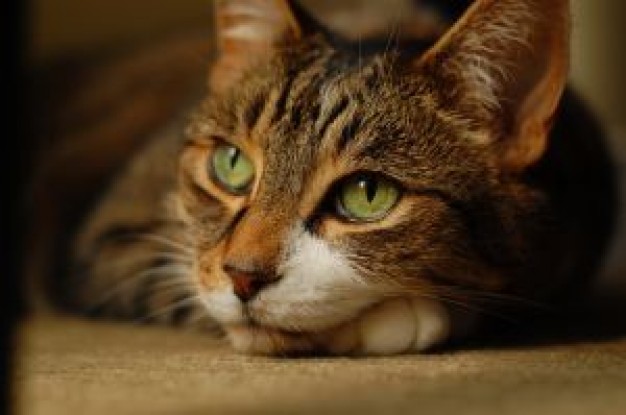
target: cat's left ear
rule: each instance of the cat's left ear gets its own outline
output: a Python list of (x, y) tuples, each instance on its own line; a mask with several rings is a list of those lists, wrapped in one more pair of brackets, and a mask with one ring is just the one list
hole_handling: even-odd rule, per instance
[(278, 48), (302, 38), (306, 33), (311, 22), (300, 6), (291, 0), (215, 0), (216, 33), (218, 53), (218, 57), (211, 71), (210, 84), (211, 89), (218, 92), (226, 89), (235, 83), (242, 75), (246, 71), (257, 62), (270, 56)]
[(478, 125), (488, 126), (486, 131), (478, 132), (492, 143), (497, 152), (503, 171), (520, 172), (539, 160), (545, 151), (553, 118), (565, 87), (568, 74), (569, 50), (569, 0), (475, 0), (458, 22), (448, 31), (434, 47), (420, 58), (417, 63), (421, 69), (432, 74), (448, 92), (448, 101), (453, 103), (454, 109), (479, 120)]

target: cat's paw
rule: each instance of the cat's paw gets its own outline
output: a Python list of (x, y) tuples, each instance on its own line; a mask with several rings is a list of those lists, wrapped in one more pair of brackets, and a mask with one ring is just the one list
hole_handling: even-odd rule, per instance
[(451, 334), (451, 319), (447, 310), (438, 302), (426, 299), (393, 299), (381, 303), (369, 309), (356, 319), (338, 328), (324, 334), (323, 342), (330, 353), (338, 355), (376, 355), (380, 356), (425, 351), (445, 341)]
[(400, 298), (385, 301), (371, 307), (352, 320), (330, 330), (314, 333), (286, 332), (282, 330), (259, 326), (231, 326), (226, 330), (235, 350), (249, 354), (272, 355), (318, 354), (328, 354), (342, 356), (385, 356), (426, 351), (444, 342), (450, 337), (452, 330), (452, 323), (449, 311), (435, 300), (411, 298)]

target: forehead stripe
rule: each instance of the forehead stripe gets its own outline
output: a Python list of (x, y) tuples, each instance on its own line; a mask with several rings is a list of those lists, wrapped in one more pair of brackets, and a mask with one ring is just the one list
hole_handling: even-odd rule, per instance
[(297, 72), (289, 72), (285, 75), (287, 76), (286, 82), (284, 82), (280, 91), (280, 94), (274, 105), (274, 111), (271, 120), (272, 123), (275, 123), (280, 120), (283, 116), (286, 110), (288, 99), (294, 83), (295, 79), (297, 76)]
[(321, 139), (325, 135), (330, 126), (346, 111), (349, 105), (349, 100), (346, 96), (342, 96), (341, 98), (334, 101), (331, 109), (326, 111), (322, 108), (322, 114), (329, 114), (324, 118), (318, 120), (318, 135)]
[(338, 141), (336, 146), (338, 154), (344, 151), (347, 146), (355, 136), (356, 133), (361, 126), (362, 120), (359, 115), (353, 114), (343, 127), (341, 132), (338, 138)]
[(249, 106), (245, 108), (244, 114), (243, 115), (245, 123), (249, 131), (254, 130), (258, 123), (267, 106), (268, 98), (267, 94), (262, 93), (258, 93), (253, 99)]

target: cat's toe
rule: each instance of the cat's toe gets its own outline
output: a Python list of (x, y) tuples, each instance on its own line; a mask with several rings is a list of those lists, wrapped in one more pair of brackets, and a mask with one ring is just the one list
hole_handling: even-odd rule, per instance
[(416, 323), (416, 327), (414, 340), (411, 349), (418, 352), (425, 351), (443, 342), (449, 338), (451, 333), (451, 318), (447, 309), (440, 303), (436, 301), (428, 299), (417, 298), (410, 300)]
[(359, 324), (361, 353), (367, 355), (390, 355), (402, 353), (410, 350), (414, 342), (416, 331), (416, 323), (412, 307), (410, 300), (404, 299), (395, 299), (397, 300), (387, 301), (382, 303), (370, 310), (360, 319)]

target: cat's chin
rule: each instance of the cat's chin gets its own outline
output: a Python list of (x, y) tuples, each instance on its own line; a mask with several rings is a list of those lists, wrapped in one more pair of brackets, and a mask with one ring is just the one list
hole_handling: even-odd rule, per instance
[(229, 339), (236, 350), (249, 354), (272, 355), (293, 355), (310, 354), (333, 355), (374, 355), (383, 356), (426, 351), (442, 343), (450, 336), (452, 323), (449, 312), (439, 303), (431, 300), (411, 298), (387, 300), (365, 310), (352, 320), (341, 324), (331, 329), (317, 332), (292, 332), (253, 323), (226, 326)]

